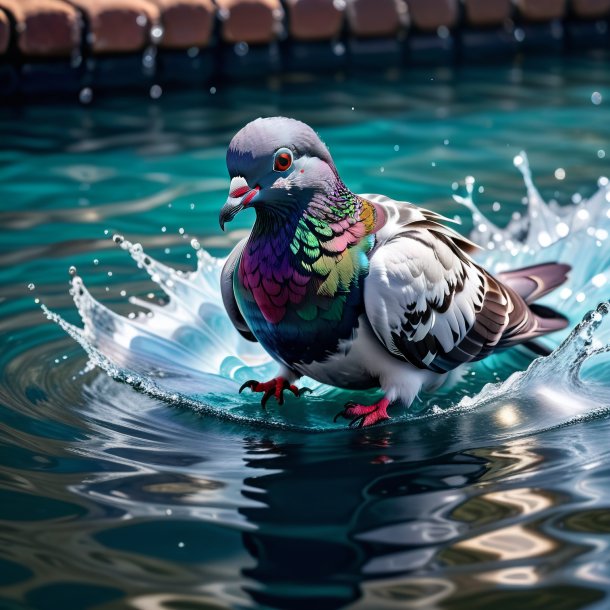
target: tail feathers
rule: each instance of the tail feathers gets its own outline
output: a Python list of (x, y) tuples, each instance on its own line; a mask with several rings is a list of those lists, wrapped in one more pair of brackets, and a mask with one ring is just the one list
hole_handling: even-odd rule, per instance
[(567, 274), (571, 269), (570, 265), (559, 263), (546, 263), (500, 273), (496, 275), (498, 279), (517, 293), (528, 305), (547, 294), (564, 283), (567, 279)]
[(529, 307), (530, 311), (536, 316), (538, 329), (538, 334), (544, 334), (561, 330), (567, 327), (570, 321), (563, 315), (548, 307), (537, 304), (531, 304)]
[[(498, 344), (498, 347), (505, 348), (521, 344), (528, 344), (532, 350), (531, 344), (538, 338), (550, 333), (561, 330), (567, 327), (569, 323), (568, 319), (551, 308), (537, 304), (531, 304), (516, 317), (521, 321), (502, 337)], [(527, 306), (522, 305), (523, 309)]]

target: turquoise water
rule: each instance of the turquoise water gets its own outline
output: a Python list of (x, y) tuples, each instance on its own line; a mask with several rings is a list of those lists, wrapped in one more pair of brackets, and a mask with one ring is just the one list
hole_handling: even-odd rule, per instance
[[(155, 303), (168, 298), (110, 237), (117, 232), (172, 268), (193, 269), (197, 255), (190, 242), (194, 238), (214, 256), (224, 256), (253, 220), (245, 212), (222, 234), (216, 219), (228, 185), (223, 153), (234, 131), (256, 116), (287, 114), (313, 124), (329, 146), (344, 180), (355, 192), (381, 192), (463, 218), (463, 231), (471, 230), (471, 216), (450, 197), (464, 192), (464, 177), (475, 176), (475, 201), (490, 220), (503, 227), (516, 211), (526, 216), (526, 189), (512, 159), (526, 149), (540, 196), (569, 208), (597, 193), (610, 159), (610, 75), (607, 58), (530, 61), (515, 66), (411, 71), (357, 79), (284, 79), (259, 89), (218, 85), (216, 93), (170, 93), (155, 101), (135, 97), (99, 100), (92, 106), (34, 106), (0, 110), (0, 330), (2, 337), (0, 404), (0, 608), (358, 608), (606, 608), (608, 603), (609, 482), (607, 361), (598, 359), (588, 365), (583, 386), (564, 369), (577, 369), (579, 347), (573, 344), (517, 382), (480, 394), (482, 385), (528, 367), (532, 355), (516, 350), (482, 367), (455, 389), (424, 398), (415, 408), (431, 415), (365, 431), (330, 430), (339, 397), (323, 393), (262, 415), (255, 400), (233, 394), (234, 380), (220, 376), (223, 392), (196, 395), (192, 404), (147, 396), (91, 367), (82, 348), (41, 314), (37, 299), (75, 325), (82, 324), (68, 291), (72, 264), (94, 297), (125, 316), (136, 309), (120, 292)], [(574, 239), (547, 251), (577, 265), (573, 296), (563, 298), (563, 309), (574, 325), (608, 293), (607, 285), (592, 289), (589, 280), (607, 269), (609, 250), (605, 238)], [(206, 364), (230, 345), (230, 338), (201, 355)], [(121, 347), (109, 342), (101, 352), (119, 358)], [(541, 254), (534, 250), (518, 254), (520, 263)], [(467, 394), (473, 402), (451, 410)]]

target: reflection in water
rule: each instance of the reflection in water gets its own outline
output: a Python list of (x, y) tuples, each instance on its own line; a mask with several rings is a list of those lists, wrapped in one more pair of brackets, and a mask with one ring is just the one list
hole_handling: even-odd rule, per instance
[[(39, 599), (60, 574), (70, 574), (70, 588), (85, 582), (97, 599), (121, 599), (137, 608), (218, 607), (301, 608), (486, 608), (504, 598), (533, 607), (581, 608), (575, 600), (595, 601), (610, 574), (601, 559), (607, 548), (608, 519), (598, 488), (610, 483), (610, 473), (588, 465), (605, 461), (609, 421), (592, 433), (586, 423), (571, 427), (571, 444), (566, 447), (562, 430), (492, 446), (475, 445), (459, 426), (471, 427), (468, 418), (414, 423), (410, 426), (304, 437), (294, 432), (250, 430), (244, 439), (243, 429), (168, 408), (98, 375), (90, 386), (87, 403), (81, 406), (82, 421), (88, 422), (58, 458), (78, 457), (81, 462), (33, 462), (9, 487), (51, 490), (49, 475), (62, 478), (66, 491), (57, 495), (56, 515), (27, 515), (0, 534), (6, 559), (16, 566), (29, 565), (33, 575), (14, 573), (6, 590), (9, 597)], [(587, 484), (574, 489), (571, 482), (579, 469)], [(48, 405), (49, 422), (61, 417), (61, 409)], [(82, 477), (92, 460), (100, 470)], [(527, 598), (510, 598), (510, 591), (527, 592)], [(559, 589), (563, 574), (572, 584)], [(499, 586), (507, 597), (493, 598)]]
[[(244, 534), (245, 546), (257, 561), (256, 567), (244, 573), (263, 585), (248, 591), (256, 602), (275, 608), (302, 607), (298, 604), (305, 599), (315, 607), (338, 608), (363, 596), (361, 583), (395, 574), (406, 575), (421, 571), (434, 573), (439, 561), (446, 563), (444, 549), (468, 531), (459, 512), (470, 501), (465, 489), (476, 485), (490, 469), (489, 461), (460, 452), (414, 462), (395, 448), (407, 446), (403, 431), (382, 432), (361, 434), (359, 450), (346, 453), (340, 442), (336, 446), (337, 459), (324, 459), (300, 446), (284, 445), (274, 446), (271, 440), (251, 441), (247, 446), (247, 465), (264, 474), (246, 479), (244, 496), (261, 502), (260, 506), (239, 510), (257, 528)], [(428, 578), (418, 584), (409, 580), (399, 598), (403, 604), (408, 590), (421, 602), (422, 598), (439, 599), (455, 590), (451, 580)], [(498, 502), (527, 504), (535, 494), (522, 490), (513, 495), (509, 492), (487, 499), (489, 503)], [(510, 558), (519, 558), (520, 539), (513, 539), (514, 549)], [(476, 548), (478, 537), (472, 537), (470, 547), (464, 542), (458, 544), (471, 551)], [(356, 438), (347, 438), (348, 445), (352, 447)], [(499, 531), (496, 543), (499, 549), (501, 535)]]

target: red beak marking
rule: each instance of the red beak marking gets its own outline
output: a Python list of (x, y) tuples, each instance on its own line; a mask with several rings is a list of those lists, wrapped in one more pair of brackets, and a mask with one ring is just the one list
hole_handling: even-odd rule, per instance
[(257, 186), (250, 190), (247, 195), (243, 198), (241, 204), (245, 207), (246, 207), (259, 191), (260, 187)]

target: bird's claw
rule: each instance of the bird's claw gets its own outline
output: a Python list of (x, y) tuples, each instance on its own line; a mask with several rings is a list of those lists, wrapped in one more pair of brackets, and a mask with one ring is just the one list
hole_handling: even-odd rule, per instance
[(386, 410), (389, 403), (385, 398), (380, 401), (372, 405), (361, 405), (350, 401), (345, 404), (344, 409), (337, 414), (333, 421), (336, 422), (339, 417), (351, 420), (349, 424), (349, 428), (358, 428), (367, 427), (390, 418)]
[(259, 383), (254, 380), (249, 380), (245, 382), (244, 382), (239, 389), (239, 393), (241, 394), (244, 389), (247, 388), (253, 389), (256, 384)]
[(249, 380), (243, 383), (239, 390), (240, 394), (245, 388), (249, 388), (253, 392), (259, 392), (263, 393), (261, 400), (261, 407), (266, 410), (266, 405), (270, 397), (274, 396), (279, 405), (284, 405), (284, 397), (283, 392), (287, 390), (291, 392), (297, 398), (306, 392), (311, 392), (310, 388), (298, 388), (294, 385), (288, 382), (288, 380), (282, 377), (278, 377), (266, 382), (259, 382), (255, 380)]

